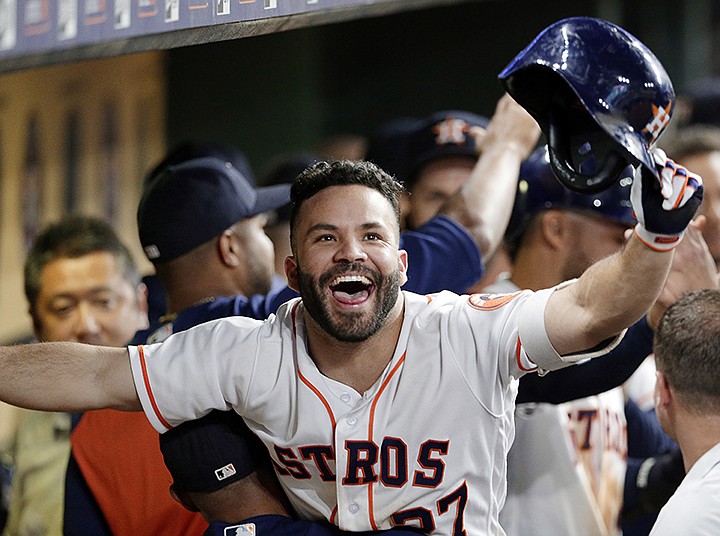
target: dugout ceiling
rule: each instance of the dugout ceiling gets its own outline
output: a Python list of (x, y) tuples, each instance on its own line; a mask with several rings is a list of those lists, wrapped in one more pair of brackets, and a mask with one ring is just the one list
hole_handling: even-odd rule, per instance
[(406, 11), (457, 3), (462, 0), (0, 0), (0, 73), (57, 63), (112, 56), (151, 50), (162, 50), (185, 46), (229, 40)]

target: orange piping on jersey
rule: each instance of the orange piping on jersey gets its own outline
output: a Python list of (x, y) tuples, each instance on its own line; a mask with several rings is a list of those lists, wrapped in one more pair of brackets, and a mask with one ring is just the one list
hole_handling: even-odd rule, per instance
[(535, 371), (538, 367), (529, 368), (525, 368), (522, 363), (521, 356), (521, 346), (522, 348), (521, 341), (518, 335), (516, 346), (516, 361), (519, 369), (525, 372), (531, 372)]
[[(322, 394), (301, 372), (296, 358), (296, 361), (297, 372), (300, 379), (320, 400), (324, 406), (329, 416), (332, 425), (333, 435), (334, 435), (336, 427), (336, 421), (330, 405)], [(292, 311), (293, 335), (293, 343), (294, 353), (297, 344), (296, 331), (296, 314), (299, 303), (295, 305)]]
[(320, 400), (325, 407), (331, 421), (333, 432), (334, 433), (336, 426), (336, 421), (330, 405), (325, 398), (315, 386), (313, 386), (311, 382), (305, 378), (298, 369), (298, 374), (301, 380)]
[(139, 355), (142, 373), (146, 391), (148, 395), (151, 405), (156, 416), (161, 423), (169, 430), (173, 428), (163, 417), (158, 407), (151, 388), (149, 378), (143, 347), (141, 344), (138, 348)]
[(431, 296), (427, 295), (426, 296), (426, 297), (428, 304), (432, 302), (433, 298)]
[(329, 520), (331, 524), (336, 525), (336, 521), (335, 520), (337, 513), (337, 504), (333, 509)]
[[(374, 430), (374, 416), (376, 407), (382, 394), (392, 378), (402, 364), (403, 364), (406, 357), (406, 352), (401, 357), (396, 365), (392, 369), (380, 387), (372, 402), (370, 412), (368, 431), (368, 439), (372, 442)], [(374, 517), (373, 490), (372, 484), (368, 484), (368, 500), (370, 521), (373, 531), (379, 530)], [(428, 296), (429, 301), (432, 300)]]

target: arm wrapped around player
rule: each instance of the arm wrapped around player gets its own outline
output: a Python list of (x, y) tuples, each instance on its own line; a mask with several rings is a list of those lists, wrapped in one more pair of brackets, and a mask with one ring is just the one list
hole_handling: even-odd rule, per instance
[(631, 194), (631, 203), (638, 222), (635, 228), (635, 235), (650, 248), (660, 251), (672, 250), (680, 241), (687, 227), (694, 216), (702, 200), (703, 190), (701, 177), (668, 158), (662, 150), (655, 148), (652, 152), (656, 164), (657, 176), (643, 167), (635, 170)]

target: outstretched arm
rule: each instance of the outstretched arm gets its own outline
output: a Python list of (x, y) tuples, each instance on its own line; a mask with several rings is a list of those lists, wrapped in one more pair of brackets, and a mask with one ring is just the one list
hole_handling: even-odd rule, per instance
[(0, 400), (18, 406), (36, 410), (72, 412), (103, 408), (137, 411), (142, 409), (133, 383), (127, 349), (96, 346), (77, 343), (55, 342), (0, 347)]
[(705, 223), (705, 216), (699, 216), (688, 228), (684, 238), (674, 252), (671, 269), (659, 297), (645, 317), (629, 328), (623, 340), (609, 353), (583, 364), (564, 368), (543, 376), (533, 374), (525, 375), (520, 380), (516, 402), (548, 402), (556, 404), (604, 392), (625, 382), (652, 351), (653, 331), (665, 310), (685, 293), (702, 288), (718, 288), (714, 260), (703, 238), (701, 230)]
[(668, 274), (673, 256), (673, 249), (679, 242), (702, 200), (702, 180), (665, 157), (660, 150), (655, 155), (660, 181), (649, 171), (635, 173), (631, 195), (631, 200), (638, 222), (632, 237), (621, 252), (593, 265), (575, 282), (554, 292), (548, 301), (545, 313), (546, 330), (555, 349), (563, 356), (591, 348), (622, 331), (644, 315), (659, 295)]
[(640, 319), (654, 302), (662, 287), (669, 270), (673, 252), (657, 252), (648, 248), (636, 238), (632, 237), (621, 252), (593, 265), (574, 283), (554, 292), (549, 299), (545, 312), (546, 329), (554, 348), (561, 355), (571, 354), (592, 348), (617, 334)]
[(470, 234), (480, 249), (484, 259), (489, 259), (501, 242), (511, 214), (518, 180), (520, 165), (536, 146), (540, 133), (540, 128), (532, 117), (506, 93), (498, 102), (496, 109), (487, 130), (482, 139), (477, 140), (480, 156), (469, 178), (457, 194), (447, 201), (440, 212), (461, 224)]

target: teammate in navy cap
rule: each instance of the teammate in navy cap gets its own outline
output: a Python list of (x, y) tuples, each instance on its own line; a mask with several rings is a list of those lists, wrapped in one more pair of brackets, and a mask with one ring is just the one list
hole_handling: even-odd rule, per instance
[[(618, 386), (626, 381), (651, 352), (652, 331), (644, 319), (630, 327), (622, 342), (612, 352), (587, 364), (568, 368), (546, 376), (526, 376), (521, 379), (517, 398), (516, 437), (508, 459), (508, 498), (500, 520), (508, 534), (512, 536), (552, 533), (601, 533), (616, 525), (623, 500), (625, 459), (628, 448), (624, 433), (625, 401)], [(622, 248), (626, 242), (625, 233), (636, 222), (630, 201), (631, 179), (616, 181), (605, 190), (592, 194), (582, 194), (568, 190), (557, 179), (550, 165), (547, 148), (542, 146), (522, 164), (515, 206), (508, 236), (515, 262), (512, 275), (488, 289), (497, 292), (510, 292), (525, 288), (535, 289), (580, 276), (592, 263)], [(570, 507), (544, 510), (529, 520), (520, 514), (547, 499), (551, 492), (553, 501)], [(671, 444), (655, 435), (647, 438), (646, 453), (657, 452)], [(539, 462), (535, 446), (539, 441), (552, 445), (553, 457)], [(712, 280), (709, 271), (706, 279), (691, 277), (680, 283), (689, 290)], [(653, 419), (637, 413), (645, 430), (652, 429)], [(652, 309), (656, 319), (667, 303), (658, 302)], [(681, 246), (687, 248), (700, 236), (694, 228), (691, 238)], [(543, 401), (555, 404), (566, 402), (562, 407), (537, 403)], [(604, 521), (595, 516), (596, 510), (605, 513)], [(657, 444), (650, 443), (650, 437), (659, 438)], [(577, 442), (568, 443), (567, 437), (577, 438)], [(584, 417), (593, 414), (592, 421)], [(701, 252), (709, 256), (705, 247)]]
[[(485, 131), (489, 123), (488, 119), (470, 112), (457, 110), (446, 110), (434, 113), (423, 119), (407, 125), (404, 134), (404, 145), (400, 146), (405, 159), (401, 176), (409, 195), (404, 199), (403, 214), (406, 228), (417, 229), (437, 214), (442, 206), (469, 178), (480, 153), (477, 140)], [(395, 147), (399, 146), (401, 139), (389, 142)]]
[(632, 227), (636, 222), (630, 200), (630, 193), (632, 182), (632, 175), (613, 183), (607, 189), (593, 193), (578, 193), (564, 187), (558, 179), (550, 165), (548, 146), (543, 146), (532, 153), (530, 157), (523, 162), (520, 172), (520, 177), (512, 215), (505, 238), (512, 255), (516, 254), (521, 241), (532, 222), (541, 212), (552, 208), (569, 210), (592, 216), (599, 216), (608, 221), (617, 223), (623, 229)]

